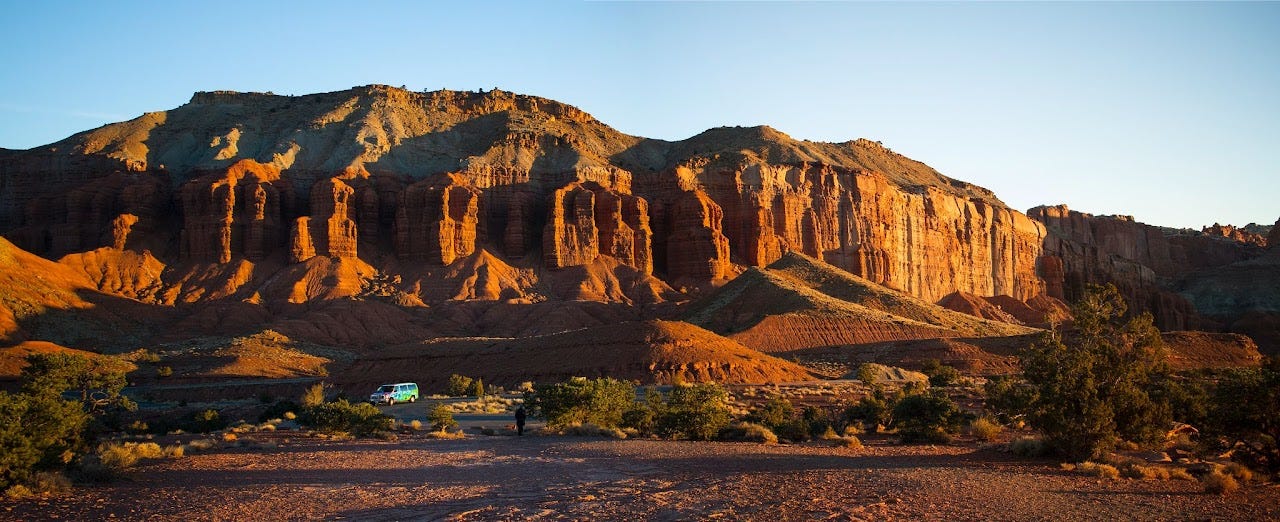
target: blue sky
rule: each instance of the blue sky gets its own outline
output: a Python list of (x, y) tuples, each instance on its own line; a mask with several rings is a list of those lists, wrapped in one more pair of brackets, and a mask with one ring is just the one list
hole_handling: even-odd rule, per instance
[(624, 133), (678, 140), (715, 126), (768, 124), (797, 138), (827, 141), (869, 137), (956, 178), (986, 186), (1014, 208), (1061, 203), (1091, 213), (1123, 213), (1159, 225), (1196, 227), (1213, 223), (1273, 223), (1280, 211), (1280, 3), (765, 3), (527, 2), (523, 3), (363, 2), (55, 2), (5, 2), (0, 13), (0, 147), (26, 148), (55, 141), (75, 132), (184, 104), (193, 91), (223, 89), (303, 94), (377, 83), (432, 89), (502, 89), (545, 96), (578, 106)]

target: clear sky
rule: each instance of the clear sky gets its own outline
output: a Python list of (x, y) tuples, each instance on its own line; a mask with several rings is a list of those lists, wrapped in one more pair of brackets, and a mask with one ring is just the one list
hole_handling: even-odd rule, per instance
[(494, 88), (548, 97), (578, 106), (625, 133), (678, 140), (715, 126), (768, 124), (797, 138), (826, 141), (868, 137), (957, 178), (987, 187), (1016, 209), (1059, 202), (1093, 214), (1123, 213), (1152, 224), (1193, 227), (1214, 223), (1274, 223), (1280, 208), (1280, 3), (926, 3), (366, 2), (6, 1), (0, 8), (0, 147), (27, 148), (59, 140), (75, 132), (184, 104), (193, 91), (223, 89), (303, 94), (377, 83), (432, 89)]

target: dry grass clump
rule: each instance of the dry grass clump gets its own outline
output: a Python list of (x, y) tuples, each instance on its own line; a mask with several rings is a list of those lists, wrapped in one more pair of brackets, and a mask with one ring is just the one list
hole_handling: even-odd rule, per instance
[(721, 430), (718, 436), (719, 440), (746, 442), (755, 442), (767, 444), (776, 444), (779, 438), (768, 428), (760, 424), (744, 422), (740, 422), (731, 425)]
[(222, 435), (222, 440), (225, 442), (235, 442), (238, 438), (237, 434), (233, 432), (227, 432)]
[(1202, 483), (1206, 493), (1220, 494), (1224, 495), (1235, 491), (1239, 489), (1240, 485), (1232, 475), (1223, 473), (1216, 470), (1202, 477)]
[(1127, 463), (1120, 468), (1121, 477), (1144, 480), (1169, 480), (1171, 476), (1169, 468), (1161, 466), (1146, 465), (1135, 463)]
[(1003, 426), (996, 422), (986, 417), (982, 417), (975, 420), (970, 424), (969, 429), (970, 433), (977, 439), (987, 442), (991, 442), (997, 439), (999, 435), (1003, 432)]
[(185, 446), (181, 445), (168, 445), (163, 448), (163, 453), (166, 458), (183, 458), (185, 455)]
[(1021, 437), (1010, 442), (1009, 447), (1009, 451), (1017, 456), (1033, 458), (1043, 456), (1047, 453), (1048, 449), (1043, 440), (1032, 437)]
[(476, 414), (498, 414), (505, 413), (511, 410), (515, 405), (522, 401), (491, 395), (486, 395), (474, 401), (457, 402), (449, 403), (442, 403), (442, 406), (455, 414), (465, 413)]
[(1219, 471), (1224, 474), (1231, 476), (1239, 482), (1244, 483), (1254, 482), (1255, 478), (1255, 474), (1248, 467), (1236, 462), (1231, 462), (1219, 467), (1215, 466), (1215, 471)]
[(851, 435), (848, 435), (836, 438), (836, 446), (848, 449), (859, 450), (863, 449), (864, 445), (858, 437)]
[(1195, 477), (1188, 472), (1185, 468), (1177, 467), (1169, 470), (1169, 477), (1174, 480), (1195, 481)]
[(180, 447), (185, 451), (183, 452), (196, 451), (205, 451), (213, 448), (217, 446), (217, 441), (213, 439), (201, 439), (199, 440), (194, 440)]
[(97, 453), (99, 460), (103, 465), (111, 469), (122, 470), (133, 466), (142, 459), (156, 459), (161, 458), (165, 455), (159, 445), (153, 442), (144, 443), (109, 443), (100, 447)]
[(465, 433), (461, 431), (452, 432), (448, 431), (428, 431), (425, 436), (432, 439), (453, 440), (462, 439), (466, 437)]
[(65, 494), (71, 490), (71, 482), (66, 476), (56, 472), (36, 472), (28, 484), (14, 484), (4, 491), (4, 497), (15, 500), (39, 496), (45, 497)]
[(420, 420), (415, 419), (406, 425), (408, 428), (414, 431), (421, 431), (423, 426)]
[(1120, 476), (1119, 470), (1115, 467), (1111, 465), (1090, 461), (1086, 461), (1075, 466), (1075, 469), (1080, 472), (1106, 479), (1118, 479)]

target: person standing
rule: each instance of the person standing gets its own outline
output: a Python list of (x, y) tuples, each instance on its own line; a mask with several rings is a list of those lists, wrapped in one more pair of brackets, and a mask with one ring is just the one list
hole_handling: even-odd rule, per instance
[(519, 406), (515, 412), (515, 416), (517, 431), (518, 436), (522, 436), (527, 416), (526, 410), (523, 406)]

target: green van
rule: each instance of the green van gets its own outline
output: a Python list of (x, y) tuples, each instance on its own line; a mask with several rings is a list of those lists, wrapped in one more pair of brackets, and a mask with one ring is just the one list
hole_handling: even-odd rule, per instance
[(370, 402), (377, 404), (386, 403), (384, 404), (392, 405), (398, 402), (415, 402), (419, 395), (419, 390), (416, 383), (400, 383), (396, 384), (386, 384), (379, 387), (370, 397)]

